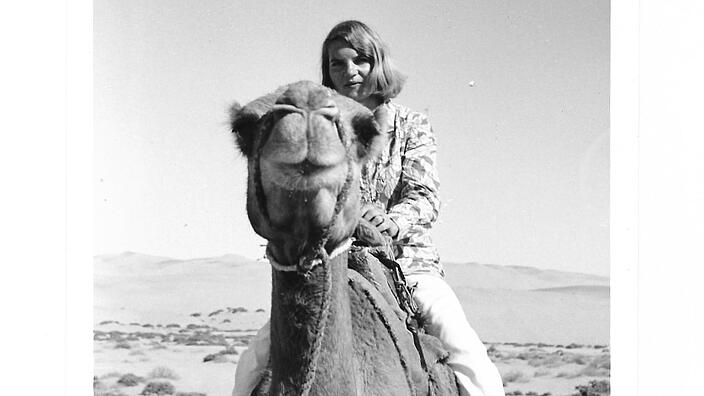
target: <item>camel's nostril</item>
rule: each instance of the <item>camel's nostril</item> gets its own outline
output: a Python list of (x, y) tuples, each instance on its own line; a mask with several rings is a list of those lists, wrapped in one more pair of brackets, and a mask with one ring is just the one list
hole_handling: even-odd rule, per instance
[(322, 106), (312, 112), (312, 113), (321, 115), (331, 120), (336, 120), (339, 116), (340, 112), (334, 101), (330, 100), (325, 102), (324, 102)]

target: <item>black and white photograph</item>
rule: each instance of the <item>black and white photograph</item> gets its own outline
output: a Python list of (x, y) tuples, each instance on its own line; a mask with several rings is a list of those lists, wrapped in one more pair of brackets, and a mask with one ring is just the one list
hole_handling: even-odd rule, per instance
[(704, 91), (703, 2), (638, 0), (363, 1), (125, 0), (80, 0), (61, 2), (6, 2), (0, 8), (3, 107), (0, 164), (4, 264), (0, 287), (4, 368), (2, 393), (113, 396), (156, 395), (428, 395), (513, 396), (698, 395), (704, 338), (701, 237), (704, 233), (704, 164), (700, 91)]
[(94, 130), (95, 146), (94, 377), (96, 395), (168, 393), (220, 395), (280, 394), (321, 395), (602, 395), (610, 392), (609, 137), (610, 2), (606, 1), (346, 2), (120, 1), (94, 1)]

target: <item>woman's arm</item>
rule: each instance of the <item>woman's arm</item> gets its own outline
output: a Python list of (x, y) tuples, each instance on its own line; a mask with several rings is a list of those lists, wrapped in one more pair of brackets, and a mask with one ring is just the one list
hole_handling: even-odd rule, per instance
[(439, 187), (439, 180), (436, 167), (437, 142), (434, 133), (426, 116), (419, 113), (412, 113), (414, 120), (408, 120), (409, 128), (405, 148), (402, 157), (401, 193), (399, 201), (391, 206), (388, 213), (390, 218), (395, 222), (400, 230), (394, 239), (401, 239), (412, 224), (430, 225), (438, 218), (440, 203), (438, 191)]

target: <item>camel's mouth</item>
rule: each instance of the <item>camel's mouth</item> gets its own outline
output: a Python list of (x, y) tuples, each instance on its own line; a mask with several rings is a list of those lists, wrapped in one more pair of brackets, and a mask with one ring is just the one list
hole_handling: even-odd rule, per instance
[(297, 164), (273, 163), (266, 164), (262, 162), (262, 176), (281, 188), (292, 191), (305, 191), (326, 188), (333, 188), (341, 186), (344, 182), (347, 172), (347, 166), (343, 163), (339, 163), (332, 165), (320, 165), (312, 162), (307, 159)]

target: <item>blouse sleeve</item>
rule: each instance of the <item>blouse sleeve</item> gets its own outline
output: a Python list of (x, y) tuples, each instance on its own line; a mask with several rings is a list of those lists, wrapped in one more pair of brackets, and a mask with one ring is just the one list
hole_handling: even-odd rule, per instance
[(434, 133), (426, 116), (416, 112), (416, 121), (410, 123), (404, 150), (402, 154), (401, 189), (400, 197), (397, 203), (391, 206), (388, 213), (391, 218), (400, 227), (396, 240), (402, 239), (412, 225), (419, 225), (427, 227), (437, 219), (440, 207), (440, 202), (438, 193), (439, 187), (439, 180), (436, 168), (437, 143)]

